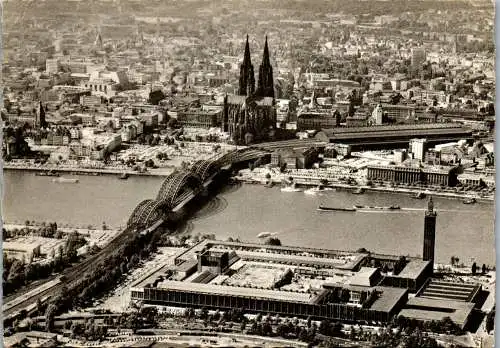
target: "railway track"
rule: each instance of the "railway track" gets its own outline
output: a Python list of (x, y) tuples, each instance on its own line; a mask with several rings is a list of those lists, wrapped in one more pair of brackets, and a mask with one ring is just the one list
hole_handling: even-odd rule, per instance
[[(152, 226), (142, 231), (136, 231), (132, 228), (127, 228), (112, 240), (99, 252), (95, 255), (91, 256), (74, 266), (64, 271), (59, 275), (51, 277), (45, 281), (37, 284), (36, 286), (30, 285), (28, 291), (23, 291), (4, 299), (3, 312), (3, 319), (8, 319), (31, 307), (39, 300), (43, 301), (50, 297), (55, 295), (65, 287), (69, 288), (87, 272), (90, 271), (102, 262), (117, 250), (118, 246), (122, 245), (127, 239), (137, 233), (150, 233), (165, 221), (161, 220)], [(234, 163), (238, 161), (247, 160), (259, 155), (262, 155), (263, 151), (252, 149), (243, 154), (237, 153), (232, 153), (226, 154), (224, 162)], [(178, 205), (183, 205), (187, 199), (191, 199), (192, 192), (184, 192), (177, 200)], [(54, 285), (46, 287), (46, 284), (57, 279), (60, 278)], [(203, 184), (206, 186), (212, 181), (214, 175)]]
[(36, 303), (38, 299), (42, 300), (50, 296), (57, 294), (64, 286), (68, 287), (83, 276), (83, 274), (103, 261), (116, 250), (115, 249), (136, 231), (129, 229), (125, 229), (122, 233), (117, 236), (97, 254), (90, 257), (63, 272), (60, 276), (61, 281), (50, 287), (43, 290), (18, 304), (9, 307), (9, 303), (14, 301), (22, 295), (14, 297), (10, 297), (8, 301), (4, 305), (8, 308), (3, 311), (4, 319), (22, 310), (27, 308), (31, 305)]

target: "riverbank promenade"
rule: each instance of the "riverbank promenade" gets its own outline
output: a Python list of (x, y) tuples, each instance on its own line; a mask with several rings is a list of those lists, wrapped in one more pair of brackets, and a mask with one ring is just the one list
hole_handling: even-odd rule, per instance
[[(439, 190), (432, 188), (427, 188), (407, 186), (395, 186), (371, 185), (349, 184), (330, 179), (325, 186), (347, 190), (353, 190), (361, 188), (366, 191), (393, 193), (416, 195), (420, 193), (429, 196), (429, 195), (454, 199), (469, 199), (473, 198), (481, 202), (488, 202), (493, 203), (495, 199), (494, 193), (481, 196), (474, 192), (451, 192), (452, 188)], [(266, 184), (268, 180), (276, 184), (280, 184), (284, 181), (288, 180), (292, 178), (293, 182), (299, 185), (308, 186), (316, 186), (324, 183), (324, 177), (309, 175), (298, 175), (287, 173), (278, 173), (274, 172), (269, 179), (259, 173), (232, 177), (233, 179), (244, 183), (255, 184)]]
[(120, 167), (85, 168), (81, 167), (54, 165), (48, 166), (40, 166), (21, 164), (4, 163), (3, 170), (19, 170), (37, 172), (61, 172), (74, 174), (95, 175), (120, 175), (125, 174), (143, 176), (169, 176), (175, 169), (174, 167), (154, 168), (149, 168), (145, 171), (135, 171), (126, 166)]

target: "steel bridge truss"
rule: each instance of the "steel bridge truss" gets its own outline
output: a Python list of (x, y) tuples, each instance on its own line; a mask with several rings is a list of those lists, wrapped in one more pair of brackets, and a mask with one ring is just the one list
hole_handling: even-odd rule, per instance
[(220, 169), (215, 161), (203, 160), (201, 160), (194, 163), (191, 168), (191, 172), (192, 172), (200, 177), (201, 181), (203, 182), (218, 171)]
[(197, 174), (187, 171), (179, 171), (181, 172), (176, 172), (167, 177), (163, 183), (157, 196), (157, 200), (163, 203), (166, 208), (171, 209), (178, 205), (184, 199), (183, 193), (185, 193), (186, 189), (190, 189), (196, 192), (201, 188), (202, 182), (200, 178)]
[(148, 226), (154, 223), (163, 217), (163, 203), (159, 201), (155, 200), (147, 199), (138, 204), (132, 213), (127, 223), (127, 226), (137, 225)]

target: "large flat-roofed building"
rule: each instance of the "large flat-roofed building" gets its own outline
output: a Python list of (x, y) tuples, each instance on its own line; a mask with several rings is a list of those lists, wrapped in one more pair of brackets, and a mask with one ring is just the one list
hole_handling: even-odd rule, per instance
[(285, 149), (276, 151), (271, 154), (271, 165), (280, 167), (284, 165), (289, 169), (299, 169), (310, 168), (314, 162), (318, 159), (318, 150), (315, 148), (300, 148), (296, 149)]
[(427, 139), (427, 143), (431, 145), (461, 140), (472, 140), (472, 131), (468, 128), (456, 123), (434, 123), (432, 124), (422, 124), (402, 125), (380, 126), (354, 127), (324, 129), (316, 134), (316, 139), (321, 141), (333, 143), (341, 143), (351, 145), (353, 150), (366, 149), (391, 149), (407, 147), (410, 140), (414, 138), (423, 138)]
[(406, 305), (410, 291), (414, 293), (425, 284), (432, 272), (429, 268), (431, 263), (420, 259), (371, 254), (367, 252), (354, 252), (245, 243), (205, 240), (175, 255), (175, 259), (153, 274), (136, 282), (131, 289), (131, 298), (145, 303), (169, 306), (217, 308), (223, 310), (238, 308), (250, 313), (274, 313), (282, 315), (355, 322), (388, 322)]
[(221, 126), (222, 122), (222, 110), (210, 110), (196, 109), (192, 108), (184, 111), (179, 111), (177, 117), (177, 121), (183, 126), (197, 128), (202, 128), (207, 129), (215, 127)]
[(370, 180), (392, 182), (406, 184), (410, 184), (423, 183), (438, 186), (455, 186), (457, 182), (457, 174), (458, 166), (429, 166), (405, 164), (401, 164), (397, 165), (367, 165), (367, 179)]
[(415, 297), (409, 299), (405, 307), (401, 311), (399, 315), (406, 318), (422, 321), (438, 321), (448, 317), (462, 329), (464, 329), (474, 309), (474, 303), (444, 300), (421, 297)]
[(4, 255), (9, 256), (7, 257), (14, 258), (20, 260), (24, 260), (25, 262), (30, 260), (30, 258), (39, 256), (41, 253), (41, 244), (35, 241), (31, 242), (6, 241), (5, 241), (4, 241), (2, 246)]
[(319, 130), (327, 128), (337, 127), (340, 123), (340, 113), (335, 110), (330, 112), (318, 111), (307, 111), (299, 114), (297, 118), (297, 128), (299, 131), (310, 130)]
[(474, 283), (459, 283), (434, 279), (430, 279), (419, 291), (415, 297), (409, 299), (399, 315), (406, 318), (421, 321), (438, 321), (448, 317), (462, 329), (465, 329), (474, 310), (476, 299), (481, 291), (481, 285)]

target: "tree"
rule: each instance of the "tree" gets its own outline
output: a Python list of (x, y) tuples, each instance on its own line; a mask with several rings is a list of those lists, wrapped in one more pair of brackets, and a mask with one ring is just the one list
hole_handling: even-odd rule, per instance
[(55, 313), (57, 309), (55, 304), (51, 302), (47, 307), (45, 314), (46, 328), (46, 329), (48, 332), (52, 332), (54, 327), (54, 321)]
[(483, 264), (482, 267), (482, 274), (486, 274), (487, 270), (487, 268), (485, 264)]
[(471, 270), (473, 275), (475, 275), (477, 270), (477, 266), (475, 261), (472, 265)]
[(265, 244), (268, 245), (276, 246), (280, 246), (282, 245), (280, 240), (278, 238), (274, 238), (272, 237), (267, 239)]
[(40, 299), (41, 298), (37, 298), (36, 305), (36, 310), (40, 315), (42, 311), (42, 303)]
[(273, 333), (272, 327), (270, 323), (269, 322), (265, 322), (262, 326), (262, 334), (265, 336), (271, 336)]
[(324, 335), (329, 336), (330, 334), (330, 324), (328, 320), (323, 320), (320, 322), (319, 329), (319, 333), (323, 334)]
[(178, 123), (177, 119), (173, 118), (172, 118), (168, 121), (167, 125), (168, 127), (173, 129), (178, 127)]
[(160, 90), (155, 90), (157, 91), (151, 91), (149, 94), (149, 103), (154, 105), (158, 105), (160, 101), (164, 99), (165, 98), (165, 94)]
[(204, 306), (201, 310), (200, 315), (200, 319), (205, 320), (208, 318), (208, 309), (205, 307)]

